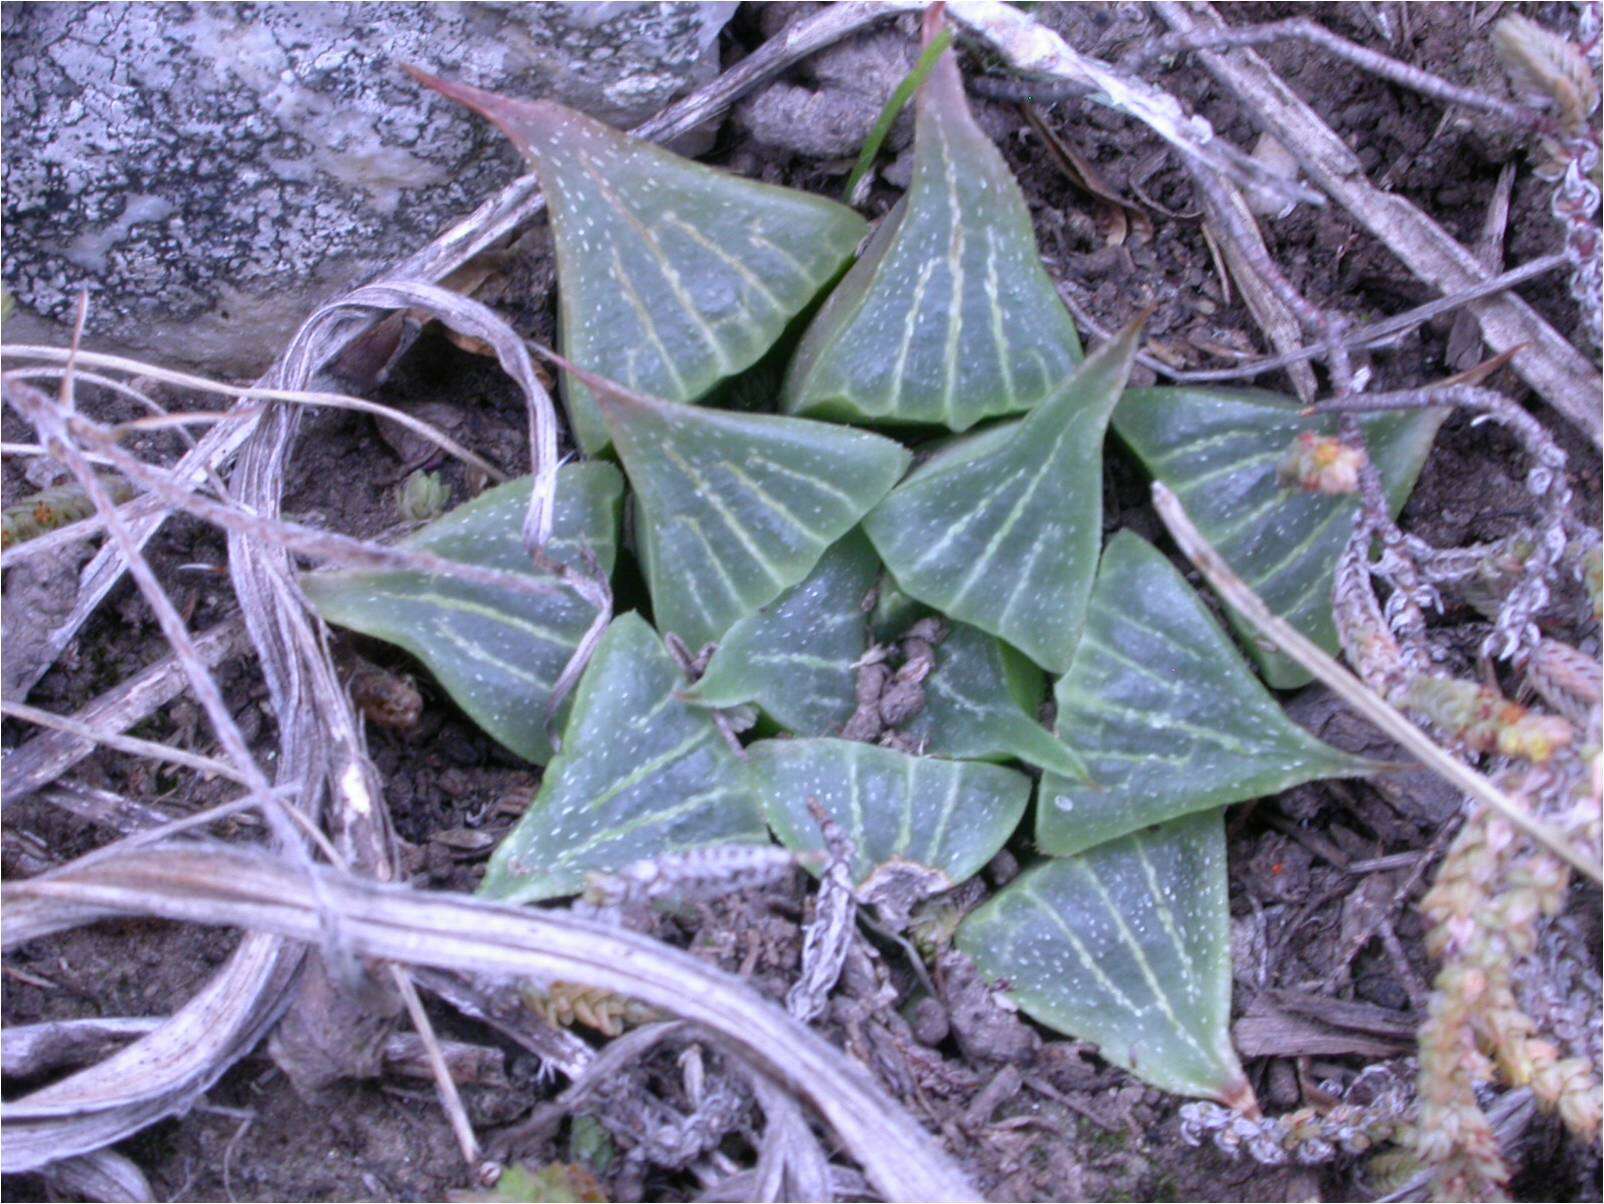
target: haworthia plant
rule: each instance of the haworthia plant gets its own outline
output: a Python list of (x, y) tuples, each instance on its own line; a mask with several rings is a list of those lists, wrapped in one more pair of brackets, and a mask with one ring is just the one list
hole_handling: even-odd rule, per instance
[(760, 741), (748, 749), (751, 772), (769, 823), (784, 844), (798, 852), (823, 850), (823, 837), (807, 803), (815, 800), (854, 842), (852, 877), (867, 901), (912, 902), (902, 892), (916, 882), (915, 897), (950, 888), (974, 874), (1002, 847), (1021, 819), (1030, 794), (1030, 780), (1018, 772), (994, 765), (920, 757), (859, 742), (834, 739), (774, 740)]
[(587, 374), (635, 493), (637, 541), (660, 631), (679, 635), (692, 649), (721, 638), (729, 628), (807, 577), (827, 548), (845, 535), (887, 494), (910, 462), (909, 452), (889, 439), (837, 425), (775, 415), (735, 413), (681, 405), (629, 392)]
[[(807, 580), (729, 630), (700, 680), (682, 695), (689, 701), (723, 708), (754, 702), (788, 732), (804, 736), (837, 735), (854, 712), (856, 667), (869, 648), (868, 618), (863, 608), (879, 572), (879, 561), (862, 533), (856, 531), (829, 550)], [(1023, 656), (974, 628), (956, 623), (935, 651), (935, 666), (924, 681), (924, 707), (898, 730), (926, 753), (957, 758), (1015, 759), (1077, 778), (1085, 774), (1079, 758), (1033, 717), (1044, 690), (1041, 672)], [(904, 613), (905, 621), (883, 636), (893, 641), (917, 616)]]
[(931, 753), (953, 757), (988, 759), (1013, 758), (1081, 781), (1087, 774), (1080, 757), (1044, 727), (1034, 715), (1042, 697), (1043, 680), (1039, 669), (1022, 655), (981, 631), (963, 624), (955, 624), (935, 652), (935, 667), (924, 682), (924, 708), (900, 727), (901, 732)]
[(616, 618), (606, 631), (578, 687), (560, 750), (550, 761), (535, 800), (492, 858), (480, 894), (508, 902), (531, 901), (578, 892), (588, 871), (619, 869), (635, 860), (722, 843), (767, 839), (746, 765), (727, 744), (708, 711), (681, 702), (675, 695), (684, 684), (682, 673), (652, 629), (638, 615), (631, 613)]
[(1135, 323), (1090, 356), (1058, 390), (1017, 423), (968, 437), (920, 466), (869, 517), (864, 527), (901, 589), (950, 616), (989, 632), (1020, 649), (1043, 667), (1060, 674), (1069, 667), (1095, 573), (1102, 514), (1101, 452), (1106, 424), (1126, 382), (1140, 325)]
[[(1005, 161), (969, 113), (954, 55), (940, 58), (918, 94), (912, 182), (904, 199), (886, 218), (859, 260), (808, 328), (787, 377), (783, 405), (790, 412), (854, 421), (941, 425), (963, 431), (984, 418), (1026, 411), (1055, 393), (1081, 356), (1074, 325), (1041, 263), (1028, 210)], [(927, 40), (940, 30), (938, 17), (927, 23)]]
[[(309, 574), (301, 579), (303, 590), (327, 621), (400, 645), (422, 661), (461, 708), (502, 745), (533, 762), (544, 763), (552, 753), (546, 728), (553, 685), (595, 617), (594, 608), (564, 587), (541, 599), (416, 572), (340, 571)], [(484, 567), (534, 574), (521, 534), (533, 480), (526, 476), (490, 490), (401, 541), (401, 546)], [(602, 572), (610, 574), (615, 555), (622, 483), (618, 470), (606, 464), (567, 465), (558, 470), (553, 538), (545, 550), (557, 562), (583, 569), (582, 549), (589, 548)]]
[[(681, 402), (695, 401), (723, 380), (753, 364), (773, 346), (788, 325), (843, 269), (869, 228), (859, 216), (844, 206), (810, 194), (746, 180), (688, 160), (550, 101), (508, 98), (413, 71), (415, 78), (493, 120), (537, 169), (550, 211), (560, 277), (559, 322), (563, 353), (581, 366), (642, 392)], [(571, 422), (580, 448), (593, 455), (607, 446), (608, 432), (585, 385), (570, 375), (563, 381)]]
[[(1292, 491), (1279, 484), (1276, 470), (1296, 436), (1304, 431), (1332, 432), (1332, 417), (1308, 418), (1297, 400), (1261, 391), (1190, 388), (1155, 388), (1128, 391), (1115, 413), (1113, 427), (1153, 475), (1175, 491), (1203, 535), (1276, 613), (1331, 653), (1338, 648), (1330, 598), (1336, 560), (1352, 533), (1358, 500)], [(1364, 421), (1367, 446), (1380, 472), (1394, 515), (1402, 508), (1447, 411), (1387, 414)], [(1233, 612), (1232, 619), (1244, 636), (1267, 681), (1277, 689), (1295, 688), (1311, 681), (1307, 672), (1277, 652), (1263, 648)]]
[(1220, 810), (1186, 816), (1069, 858), (1052, 859), (1021, 876), (963, 921), (956, 941), (988, 977), (1007, 982), (1007, 993), (1028, 1015), (1068, 1035), (1097, 1043), (1102, 1057), (1166, 1091), (1215, 1099), (1237, 1107), (1251, 1106), (1254, 1097), (1228, 1037), (1231, 982), (1225, 841)]
[(838, 734), (854, 711), (854, 666), (867, 648), (867, 618), (862, 607), (880, 572), (879, 561), (865, 536), (855, 530), (827, 551), (806, 579), (770, 604), (736, 623), (721, 641), (702, 678), (684, 694), (689, 701), (725, 708), (754, 702), (786, 730), (805, 737)]
[(1289, 720), (1207, 611), (1201, 599), (1158, 551), (1130, 531), (1116, 534), (1104, 552), (1085, 627), (1071, 670), (1056, 684), (1057, 731), (1084, 759), (1094, 785), (1047, 774), (1042, 781), (1037, 808), (1037, 844), (1045, 853), (1073, 854), (1154, 823), (1273, 793), (1316, 778), (1359, 775), (1374, 770), (1374, 764), (1328, 746)]

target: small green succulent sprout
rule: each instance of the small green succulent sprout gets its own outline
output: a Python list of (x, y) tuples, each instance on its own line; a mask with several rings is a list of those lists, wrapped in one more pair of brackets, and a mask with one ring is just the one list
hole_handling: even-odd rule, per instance
[(444, 513), (450, 501), (451, 491), (439, 473), (419, 469), (411, 473), (403, 482), (398, 491), (398, 506), (402, 521), (420, 523), (429, 521)]

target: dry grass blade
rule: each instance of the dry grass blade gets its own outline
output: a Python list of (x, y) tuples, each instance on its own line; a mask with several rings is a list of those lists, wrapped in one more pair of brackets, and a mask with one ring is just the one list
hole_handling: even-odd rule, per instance
[[(493, 481), (505, 481), (506, 474), (429, 423), (401, 410), (372, 401), (340, 393), (235, 386), (123, 357), (80, 350), (76, 363), (136, 374), (149, 379), (192, 390), (260, 402), (275, 401), (304, 406), (319, 406), (366, 413), (387, 419), (436, 445), (448, 454), (486, 473)], [(30, 359), (65, 365), (67, 355), (65, 349), (25, 344), (0, 347), (0, 358)], [(75, 378), (140, 400), (144, 396), (113, 377), (79, 371)], [(19, 379), (53, 378), (63, 370), (46, 367), (18, 369), (9, 374)], [(205, 417), (206, 421), (255, 418), (260, 411), (253, 407)], [(192, 414), (167, 415), (167, 420), (181, 422), (198, 420), (200, 416)], [(135, 428), (143, 423), (137, 422), (124, 425)]]
[(480, 1157), (480, 1147), (448, 1066), (441, 1046), (409, 974), (400, 966), (390, 965), (391, 977), (405, 1004), (409, 1017), (422, 1044), (444, 1110), (448, 1117), (464, 1161), (471, 1168), (476, 1168)]
[(1145, 44), (1135, 56), (1132, 67), (1184, 50), (1217, 49), (1265, 45), (1287, 40), (1301, 40), (1391, 82), (1442, 101), (1493, 114), (1524, 128), (1534, 123), (1537, 113), (1480, 91), (1461, 87), (1412, 65), (1368, 49), (1339, 36), (1308, 19), (1294, 18), (1255, 26), (1221, 29), (1201, 29), (1182, 34), (1172, 34)]
[(1533, 817), (1527, 809), (1479, 773), (1447, 754), (1410, 720), (1317, 646), (1275, 615), (1199, 533), (1174, 493), (1158, 481), (1153, 484), (1154, 505), (1180, 548), (1227, 603), (1249, 620), (1276, 648), (1299, 663), (1357, 712), (1450, 784), (1507, 818), (1515, 827), (1595, 882), (1604, 881), (1604, 873), (1552, 826)]
[[(196, 997), (152, 1034), (96, 1066), (39, 1090), (7, 1109), (7, 1116), (31, 1116), (36, 1124), (11, 1125), (0, 1158), (0, 1166), (8, 1170), (35, 1169), (58, 1160), (93, 1153), (158, 1118), (189, 1106), (240, 1055), (256, 1043), (278, 1014), (272, 1005), (298, 969), (300, 953), (276, 939), (252, 934), (242, 941), (225, 966)], [(7, 396), (36, 428), (48, 449), (71, 470), (106, 521), (112, 542), (125, 560), (225, 751), (253, 794), (267, 803), (263, 811), (279, 842), (308, 869), (311, 863), (291, 818), (306, 822), (300, 812), (278, 800), (254, 758), (184, 624), (143, 557), (138, 537), (114, 510), (107, 487), (99, 481), (67, 428), (73, 416), (71, 377), (64, 379), (59, 404), (23, 382), (6, 381)]]
[[(0, 770), (0, 794), (15, 801), (49, 784), (94, 750), (95, 741), (137, 725), (183, 691), (186, 679), (177, 657), (168, 657), (94, 699), (70, 718), (87, 730), (81, 737), (61, 729), (36, 736), (7, 755)], [(214, 667), (246, 647), (244, 628), (237, 617), (225, 620), (195, 638), (195, 652), (205, 665)]]
[(126, 1204), (139, 1204), (156, 1198), (141, 1169), (128, 1158), (111, 1150), (101, 1150), (90, 1154), (65, 1159), (48, 1167), (43, 1177), (56, 1198), (73, 1198), (94, 1201), (114, 1201)]
[[(700, 960), (635, 933), (563, 912), (504, 907), (465, 897), (397, 889), (321, 868), (314, 884), (296, 870), (267, 856), (220, 847), (196, 845), (136, 851), (90, 867), (69, 867), (47, 878), (6, 885), (0, 895), (6, 947), (110, 915), (155, 915), (180, 921), (234, 925), (306, 942), (321, 942), (325, 936), (319, 900), (336, 915), (342, 940), (354, 955), (497, 976), (566, 981), (626, 995), (716, 1030), (747, 1060), (820, 1111), (886, 1199), (936, 1201), (978, 1198), (961, 1173), (909, 1115), (840, 1052), (751, 992), (745, 985)], [(40, 1117), (24, 1103), (8, 1106), (8, 1126)]]
[(183, 1009), (154, 1032), (104, 1061), (3, 1106), (5, 1141), (0, 1150), (0, 1166), (6, 1174), (38, 1169), (59, 1159), (91, 1153), (163, 1117), (192, 1105), (233, 1062), (254, 1048), (279, 1017), (276, 1009), (240, 1008), (240, 1001), (277, 998), (293, 979), (303, 951), (295, 948), (289, 958), (279, 956), (285, 944), (274, 936), (250, 934), (244, 940), (221, 971)]
[(137, 756), (144, 756), (159, 762), (182, 766), (199, 772), (221, 776), (241, 784), (247, 784), (245, 776), (226, 762), (171, 747), (160, 743), (105, 730), (71, 717), (57, 715), (22, 703), (0, 701), (0, 714), (53, 730), (92, 744), (98, 744)]
[[(1177, 150), (1186, 161), (1224, 177), (1278, 208), (1299, 202), (1323, 206), (1323, 196), (1297, 183), (1278, 177), (1243, 152), (1220, 139), (1206, 120), (1185, 112), (1174, 97), (1148, 83), (1073, 50), (1059, 36), (1016, 9), (997, 0), (949, 0), (946, 12), (962, 27), (978, 37), (1015, 70), (1036, 76), (1073, 81), (1084, 86), (1093, 98), (1141, 121)], [(923, 0), (899, 0), (889, 7), (923, 9)]]
[(144, 1017), (92, 1017), (81, 1019), (6, 1026), (0, 1033), (0, 1063), (8, 1077), (29, 1078), (53, 1071), (94, 1061), (129, 1041), (153, 1031), (160, 1023), (159, 1019)]
[[(483, 568), (423, 551), (403, 549), (277, 519), (186, 490), (161, 470), (150, 466), (120, 448), (110, 431), (76, 415), (67, 420), (72, 435), (99, 448), (107, 461), (131, 481), (173, 507), (217, 525), (234, 535), (249, 538), (268, 546), (351, 567), (411, 571), (449, 577), (526, 596), (548, 596), (559, 587), (526, 574)], [(26, 399), (24, 404), (49, 407), (52, 403), (44, 395), (21, 383), (6, 377), (7, 396)], [(108, 505), (101, 513), (108, 523), (121, 522)]]

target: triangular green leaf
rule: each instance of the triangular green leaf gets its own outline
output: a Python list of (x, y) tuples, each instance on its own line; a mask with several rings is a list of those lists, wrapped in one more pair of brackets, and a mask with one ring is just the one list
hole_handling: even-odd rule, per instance
[(685, 678), (657, 636), (638, 614), (618, 616), (604, 634), (578, 686), (560, 751), (552, 757), (535, 800), (492, 858), (479, 893), (507, 902), (533, 901), (579, 891), (589, 870), (616, 870), (636, 860), (727, 842), (766, 842), (766, 835), (745, 765), (725, 741), (709, 713), (675, 698)]
[(1077, 778), (1085, 778), (1085, 769), (1078, 756), (1037, 721), (1034, 712), (1042, 697), (1042, 675), (1035, 665), (991, 636), (963, 624), (955, 624), (935, 649), (935, 667), (924, 682), (924, 709), (902, 725), (899, 731), (921, 744), (925, 752), (951, 757), (989, 759), (1015, 758), (1025, 763)]
[(855, 530), (828, 550), (804, 581), (729, 629), (700, 680), (683, 694), (688, 701), (722, 708), (755, 702), (781, 726), (798, 735), (819, 736), (838, 733), (854, 712), (854, 665), (865, 653), (867, 624), (863, 604), (881, 569), (868, 539)]
[(1023, 420), (970, 437), (920, 467), (872, 512), (864, 527), (901, 589), (947, 614), (998, 636), (1055, 673), (1069, 668), (1095, 571), (1102, 511), (1101, 451), (1106, 424), (1128, 376), (1140, 324), (1132, 324), (1115, 340), (1094, 352), (1059, 390)]
[[(688, 701), (724, 708), (754, 702), (783, 727), (800, 736), (832, 736), (840, 732), (855, 710), (856, 665), (868, 650), (868, 617), (862, 608), (879, 572), (879, 562), (866, 538), (856, 530), (827, 552), (807, 580), (729, 630), (700, 680), (681, 695)], [(923, 683), (924, 707), (898, 729), (927, 753), (956, 758), (993, 759), (1014, 758), (1074, 777), (1084, 772), (1078, 757), (1033, 717), (1042, 695), (1042, 673), (1023, 656), (974, 628), (955, 623), (935, 651), (935, 667)], [(908, 612), (883, 638), (894, 641), (919, 615)], [(884, 583), (881, 590), (895, 595), (895, 588)]]
[[(1277, 481), (1277, 467), (1300, 432), (1333, 433), (1334, 416), (1304, 417), (1300, 402), (1262, 391), (1189, 388), (1155, 388), (1128, 391), (1114, 415), (1114, 428), (1152, 474), (1175, 492), (1202, 534), (1274, 611), (1326, 650), (1335, 654), (1338, 644), (1330, 603), (1335, 563), (1351, 535), (1358, 501), (1351, 497), (1317, 495), (1286, 489)], [(1381, 474), (1394, 515), (1403, 507), (1447, 410), (1380, 415), (1363, 421), (1367, 444)], [(1298, 687), (1312, 680), (1307, 672), (1280, 654), (1262, 647), (1233, 611), (1232, 618), (1269, 683), (1278, 690)]]
[[(550, 101), (522, 101), (412, 72), (419, 80), (495, 121), (537, 169), (550, 211), (560, 277), (559, 320), (563, 353), (579, 365), (642, 392), (686, 403), (700, 398), (715, 385), (756, 362), (847, 263), (869, 228), (851, 209), (810, 194), (747, 180), (691, 161)], [(604, 449), (609, 436), (585, 384), (566, 376), (565, 394), (576, 439), (588, 455)]]
[(999, 766), (912, 756), (890, 749), (842, 739), (779, 740), (760, 741), (748, 748), (749, 763), (769, 824), (785, 845), (798, 852), (823, 850), (822, 834), (807, 805), (814, 799), (854, 842), (856, 854), (850, 873), (868, 901), (884, 896), (905, 903), (913, 901), (903, 894), (911, 880), (918, 883), (915, 897), (951, 888), (974, 874), (995, 855), (1015, 829), (1028, 801), (1031, 783), (1023, 774)]
[(627, 391), (588, 376), (635, 493), (637, 539), (659, 630), (676, 634), (694, 649), (721, 638), (734, 623), (767, 604), (808, 576), (826, 549), (850, 531), (886, 495), (907, 467), (910, 453), (891, 440), (836, 425), (773, 415), (733, 413), (674, 404)]
[(1056, 685), (1059, 737), (1083, 756), (1093, 784), (1077, 783), (1050, 773), (1043, 778), (1037, 808), (1037, 844), (1045, 853), (1074, 854), (1159, 821), (1270, 794), (1316, 778), (1363, 775), (1376, 765), (1328, 746), (1288, 719), (1183, 578), (1158, 551), (1135, 534), (1123, 530), (1112, 539), (1104, 553), (1085, 628), (1071, 670)]
[(1002, 156), (974, 121), (968, 108), (954, 55), (939, 58), (917, 99), (914, 169), (910, 189), (808, 329), (787, 379), (783, 401), (787, 411), (854, 421), (940, 425), (963, 431), (984, 418), (1028, 410), (1056, 392), (1081, 356), (1074, 325), (1041, 264), (1028, 208)]
[(1240, 1107), (1252, 1102), (1252, 1092), (1229, 1040), (1231, 978), (1225, 840), (1220, 811), (1190, 815), (1101, 846), (1077, 857), (1054, 859), (1025, 873), (963, 921), (956, 942), (989, 978), (1007, 982), (1007, 995), (1033, 1018), (1073, 1037), (1098, 1043), (1102, 1057), (1166, 1091), (1215, 1099)]
[[(595, 617), (594, 607), (566, 589), (543, 599), (419, 573), (341, 571), (303, 575), (301, 587), (326, 621), (402, 646), (424, 663), (450, 695), (481, 728), (517, 754), (542, 765), (552, 753), (545, 728), (552, 687)], [(399, 545), (474, 565), (535, 575), (521, 535), (533, 479), (526, 477), (500, 485), (402, 540)], [(589, 547), (603, 572), (611, 574), (615, 553), (622, 483), (618, 470), (606, 464), (567, 465), (558, 470), (553, 538), (545, 550), (554, 560), (584, 570), (580, 549)]]

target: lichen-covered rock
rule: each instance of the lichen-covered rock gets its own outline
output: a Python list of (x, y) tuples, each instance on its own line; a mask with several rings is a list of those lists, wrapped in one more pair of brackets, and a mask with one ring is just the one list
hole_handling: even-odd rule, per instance
[[(764, 146), (814, 158), (856, 156), (893, 91), (917, 62), (919, 51), (914, 17), (885, 28), (861, 34), (812, 56), (799, 67), (801, 83), (777, 82), (760, 90), (733, 110), (736, 124)], [(808, 16), (803, 5), (774, 4), (764, 7), (762, 27), (766, 36), (778, 35), (788, 22)], [(890, 135), (888, 147), (896, 150), (912, 140), (911, 105), (899, 118)]]
[(7, 323), (7, 339), (59, 338), (78, 289), (90, 291), (90, 333), (137, 352), (239, 376), (263, 367), (315, 305), (432, 239), (520, 170), (515, 154), (484, 124), (408, 80), (399, 68), (406, 61), (512, 95), (553, 97), (617, 125), (632, 125), (717, 71), (716, 40), (735, 3), (469, 4), (328, 4), (6, 5), (3, 27), (5, 286), (20, 304)]

